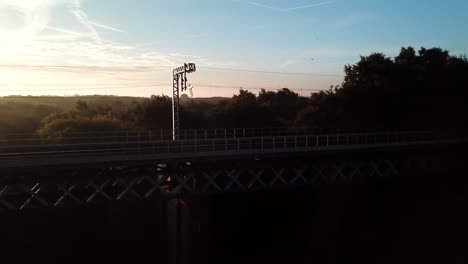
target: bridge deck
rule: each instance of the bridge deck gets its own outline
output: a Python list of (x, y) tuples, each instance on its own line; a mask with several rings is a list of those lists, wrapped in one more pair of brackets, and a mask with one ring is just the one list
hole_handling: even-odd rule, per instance
[(367, 177), (390, 177), (422, 173), (436, 169), (445, 170), (450, 166), (450, 162), (465, 145), (466, 141), (434, 134), (350, 134), (346, 135), (321, 135), (278, 137), (261, 137), (226, 139), (138, 142), (139, 146), (118, 145), (122, 143), (74, 144), (4, 147), (0, 164), (1, 179), (0, 184), (0, 213), (27, 209), (84, 206), (118, 202), (130, 202), (140, 200), (167, 199), (232, 192), (254, 192), (260, 190), (303, 188), (317, 184), (337, 184), (363, 180)]
[(175, 141), (163, 140), (128, 142), (108, 142), (73, 144), (53, 144), (31, 145), (0, 146), (0, 168), (77, 165), (109, 163), (148, 162), (167, 162), (173, 160), (218, 159), (237, 158), (244, 156), (289, 155), (293, 153), (302, 153), (306, 152), (310, 154), (343, 151), (357, 151), (383, 149), (395, 149), (415, 146), (454, 143), (461, 141), (437, 133), (419, 132), (406, 132), (404, 133), (377, 133), (355, 134), (311, 135), (264, 137), (230, 138), (221, 139), (179, 140)]

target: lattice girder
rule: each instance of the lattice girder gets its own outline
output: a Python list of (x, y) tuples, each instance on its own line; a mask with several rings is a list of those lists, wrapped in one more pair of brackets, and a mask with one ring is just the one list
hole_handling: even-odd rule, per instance
[(8, 211), (42, 207), (67, 207), (84, 206), (88, 204), (102, 204), (123, 201), (133, 201), (201, 195), (229, 192), (253, 192), (261, 190), (304, 187), (325, 184), (351, 183), (354, 181), (374, 177), (379, 178), (397, 176), (401, 174), (401, 163), (386, 158), (384, 159), (352, 160), (341, 159), (309, 161), (305, 159), (301, 162), (284, 162), (280, 164), (273, 162), (239, 164), (228, 166), (216, 166), (208, 165), (186, 166), (179, 170), (176, 166), (151, 167), (131, 168), (120, 167), (95, 170), (94, 174), (89, 170), (70, 172), (70, 178), (65, 177), (61, 178), (56, 177), (48, 179), (43, 177), (25, 182), (0, 183), (0, 210)]

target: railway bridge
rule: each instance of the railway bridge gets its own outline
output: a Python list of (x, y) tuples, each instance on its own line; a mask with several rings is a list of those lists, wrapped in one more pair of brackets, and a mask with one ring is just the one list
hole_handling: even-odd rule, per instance
[(377, 179), (400, 178), (412, 175), (423, 175), (457, 168), (462, 164), (459, 154), (467, 142), (463, 135), (437, 131), (395, 131), (359, 132), (344, 131), (324, 132), (301, 129), (200, 129), (180, 131), (179, 140), (172, 140), (172, 131), (113, 132), (94, 134), (76, 134), (59, 140), (28, 136), (12, 136), (0, 144), (0, 213), (4, 215), (29, 214), (78, 208), (126, 205), (142, 202), (157, 204), (161, 233), (160, 244), (166, 245), (164, 259), (172, 263), (206, 262), (209, 257), (207, 244), (210, 236), (210, 201), (221, 195), (305, 190), (330, 185), (360, 184)]

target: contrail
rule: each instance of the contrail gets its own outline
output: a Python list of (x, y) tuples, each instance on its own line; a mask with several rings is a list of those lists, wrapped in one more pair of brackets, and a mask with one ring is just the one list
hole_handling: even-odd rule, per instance
[(92, 23), (90, 22), (88, 17), (86, 13), (81, 9), (81, 5), (80, 0), (75, 0), (74, 3), (73, 10), (72, 8), (71, 12), (82, 25), (87, 28), (90, 33), (92, 34), (92, 38), (97, 42), (100, 43), (102, 42), (100, 37), (98, 33)]
[(284, 9), (278, 8), (277, 8), (270, 6), (258, 3), (259, 2), (247, 1), (245, 3), (252, 5), (261, 7), (274, 10), (279, 11), (285, 11)]
[(285, 11), (289, 11), (301, 9), (314, 7), (330, 4), (334, 2), (335, 1), (323, 1), (325, 2), (320, 2), (312, 4), (306, 5), (290, 8), (284, 9)]
[(64, 29), (50, 26), (47, 26), (44, 28), (52, 30), (62, 33), (64, 33), (70, 35), (82, 37), (87, 37), (87, 35), (82, 33), (77, 32)]
[(282, 12), (294, 13), (290, 11), (308, 8), (321, 6), (333, 3), (334, 1), (328, 1), (318, 2), (306, 5), (289, 8), (279, 8), (267, 5), (252, 1), (234, 1), (237, 2), (243, 2), (247, 4), (255, 6)]
[(112, 31), (118, 32), (125, 33), (125, 31), (119, 29), (106, 25), (90, 21), (91, 24), (98, 27)]

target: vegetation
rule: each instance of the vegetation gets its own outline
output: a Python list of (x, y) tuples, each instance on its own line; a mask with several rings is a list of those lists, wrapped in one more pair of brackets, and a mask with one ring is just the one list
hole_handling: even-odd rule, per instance
[(468, 97), (468, 62), (466, 57), (450, 57), (448, 52), (437, 48), (427, 49), (421, 48), (418, 53), (411, 47), (402, 48), (400, 54), (394, 60), (380, 53), (375, 53), (362, 58), (357, 64), (345, 66), (345, 80), (340, 86), (334, 87), (328, 91), (312, 95), (307, 108), (299, 114), (298, 119), (300, 124), (311, 126), (362, 127), (425, 128), (449, 128), (466, 127), (468, 119), (468, 105), (465, 101)]
[[(181, 124), (186, 128), (243, 127), (268, 127), (291, 126), (333, 128), (455, 128), (467, 127), (468, 122), (468, 105), (465, 101), (468, 97), (468, 60), (464, 57), (450, 56), (448, 52), (438, 48), (427, 49), (421, 48), (417, 53), (412, 47), (402, 48), (398, 56), (390, 58), (380, 53), (374, 53), (363, 57), (355, 64), (345, 66), (345, 79), (341, 85), (331, 87), (328, 91), (313, 94), (309, 97), (302, 97), (290, 90), (285, 88), (275, 92), (262, 90), (257, 95), (245, 90), (241, 90), (231, 98), (192, 99), (182, 98)], [(91, 132), (148, 129), (171, 129), (172, 101), (168, 96), (153, 96), (149, 98), (139, 98), (104, 96), (84, 97), (5, 97), (0, 100), (0, 125), (2, 134), (21, 133), (37, 133), (50, 138), (62, 138), (74, 132)]]
[(7, 101), (0, 103), (0, 135), (10, 134), (27, 133), (34, 133), (41, 125), (43, 120), (48, 116), (59, 110), (59, 109), (50, 106), (42, 105), (36, 105), (25, 103), (19, 103)]
[(38, 130), (38, 134), (47, 138), (54, 138), (54, 139), (67, 137), (72, 135), (72, 133), (79, 132), (92, 132), (99, 133), (103, 131), (115, 131), (124, 130), (125, 126), (123, 122), (114, 116), (111, 108), (100, 108), (98, 111), (90, 110), (86, 102), (82, 101), (77, 101), (76, 109), (63, 113), (56, 113), (49, 116), (44, 119), (41, 126)]

